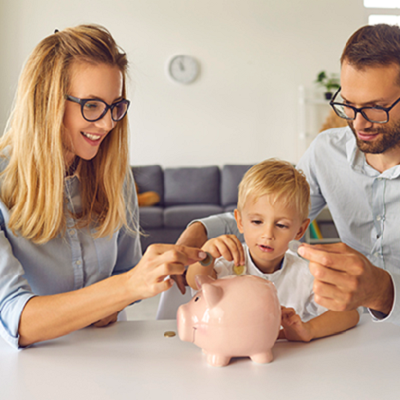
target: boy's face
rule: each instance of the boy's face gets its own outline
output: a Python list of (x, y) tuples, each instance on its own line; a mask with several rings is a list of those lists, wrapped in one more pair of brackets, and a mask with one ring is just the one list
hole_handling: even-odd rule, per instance
[(269, 195), (265, 195), (260, 197), (255, 201), (253, 197), (249, 196), (241, 211), (235, 210), (235, 216), (239, 231), (244, 234), (244, 238), (254, 262), (259, 269), (265, 273), (271, 273), (277, 270), (283, 257), (288, 248), (288, 243), (292, 240), (301, 238), (307, 228), (309, 223), (309, 218), (304, 221), (299, 217), (296, 207), (293, 205), (285, 205), (279, 202), (271, 203), (274, 198)]

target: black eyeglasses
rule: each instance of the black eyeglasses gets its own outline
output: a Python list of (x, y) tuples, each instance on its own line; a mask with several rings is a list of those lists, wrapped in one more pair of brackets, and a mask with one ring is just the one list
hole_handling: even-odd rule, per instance
[(111, 110), (111, 114), (112, 120), (116, 122), (122, 120), (126, 114), (130, 104), (130, 100), (123, 99), (114, 103), (110, 105), (100, 99), (82, 99), (74, 97), (69, 95), (65, 95), (65, 98), (70, 101), (77, 103), (81, 105), (81, 112), (84, 119), (90, 122), (94, 122), (99, 120), (104, 117), (109, 109)]
[(389, 111), (400, 101), (400, 97), (389, 107), (385, 107), (377, 106), (369, 107), (369, 106), (358, 108), (346, 104), (335, 102), (335, 99), (339, 93), (341, 89), (340, 87), (333, 97), (329, 104), (331, 105), (335, 112), (338, 116), (347, 120), (355, 120), (357, 113), (361, 113), (361, 114), (368, 122), (383, 124), (389, 122)]

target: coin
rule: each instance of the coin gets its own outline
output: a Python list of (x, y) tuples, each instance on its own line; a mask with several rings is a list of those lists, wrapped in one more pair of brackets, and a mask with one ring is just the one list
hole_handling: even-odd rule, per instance
[(172, 337), (176, 336), (176, 333), (173, 331), (167, 331), (165, 332), (164, 333), (164, 337)]
[(243, 265), (238, 265), (240, 266), (234, 266), (233, 268), (233, 272), (234, 270), (235, 275), (243, 275), (245, 273), (246, 267)]
[(209, 266), (212, 263), (214, 259), (212, 255), (210, 253), (206, 252), (205, 252), (207, 255), (208, 256), (204, 259), (200, 261), (200, 263), (201, 265), (207, 267), (205, 266)]

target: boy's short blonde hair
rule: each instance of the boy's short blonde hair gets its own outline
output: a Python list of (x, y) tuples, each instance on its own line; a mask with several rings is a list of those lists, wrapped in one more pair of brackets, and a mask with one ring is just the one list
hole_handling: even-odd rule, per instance
[(308, 217), (310, 205), (310, 188), (305, 176), (302, 172), (297, 170), (288, 162), (275, 159), (269, 159), (255, 165), (247, 171), (239, 185), (238, 201), (237, 208), (241, 211), (250, 195), (255, 202), (260, 197), (266, 195), (273, 195), (273, 203), (278, 201), (288, 205), (294, 204), (303, 221)]

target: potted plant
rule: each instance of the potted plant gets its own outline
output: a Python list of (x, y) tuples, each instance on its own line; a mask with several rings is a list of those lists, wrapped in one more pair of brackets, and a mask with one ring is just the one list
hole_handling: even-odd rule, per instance
[(321, 71), (317, 76), (315, 83), (325, 88), (325, 92), (324, 94), (326, 99), (329, 100), (332, 98), (333, 92), (340, 88), (340, 82), (338, 74), (333, 73), (329, 75), (324, 71)]

